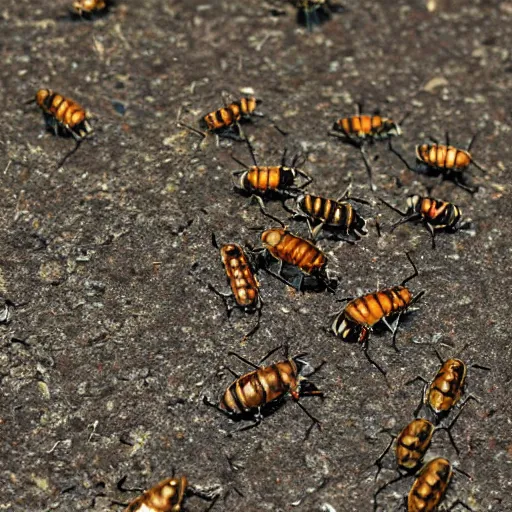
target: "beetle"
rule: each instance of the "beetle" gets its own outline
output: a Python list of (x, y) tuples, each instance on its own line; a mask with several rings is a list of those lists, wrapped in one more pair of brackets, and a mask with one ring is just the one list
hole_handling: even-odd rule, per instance
[(280, 346), (271, 350), (257, 365), (234, 352), (227, 353), (235, 357), (254, 369), (246, 374), (240, 375), (228, 369), (233, 375), (235, 379), (224, 392), (219, 404), (213, 403), (206, 396), (202, 399), (206, 405), (214, 407), (234, 421), (249, 419), (252, 423), (237, 430), (242, 431), (258, 426), (266, 413), (274, 411), (288, 395), (301, 408), (313, 422), (305, 435), (308, 436), (312, 428), (316, 425), (321, 429), (321, 422), (311, 415), (299, 401), (301, 396), (318, 396), (323, 397), (323, 393), (308, 379), (321, 368), (322, 364), (315, 369), (304, 359), (305, 353), (292, 357), (288, 357), (288, 346), (285, 346), (285, 355), (286, 359), (267, 366), (261, 366), (265, 360), (282, 347)]
[(442, 179), (453, 181), (456, 185), (472, 194), (478, 192), (478, 187), (471, 187), (467, 185), (466, 171), (471, 164), (483, 173), (488, 172), (476, 162), (470, 152), (478, 134), (478, 132), (473, 135), (466, 150), (462, 149), (450, 145), (450, 140), (449, 133), (446, 131), (446, 144), (441, 144), (435, 139), (431, 137), (432, 143), (424, 143), (416, 146), (416, 163), (412, 167), (399, 152), (392, 145), (389, 140), (389, 148), (401, 161), (410, 171), (425, 174), (432, 176), (438, 176)]
[(430, 197), (417, 195), (412, 195), (407, 198), (407, 211), (404, 213), (381, 198), (378, 199), (388, 207), (402, 216), (403, 218), (391, 226), (391, 232), (400, 225), (412, 221), (420, 221), (424, 224), (431, 236), (432, 242), (432, 249), (436, 249), (435, 240), (436, 232), (441, 231), (454, 232), (468, 227), (469, 223), (460, 224), (460, 220), (462, 215), (461, 209), (456, 205), (452, 203)]
[(187, 494), (192, 494), (208, 501), (212, 502), (207, 510), (211, 509), (219, 497), (219, 489), (212, 492), (205, 492), (189, 485), (186, 475), (177, 477), (173, 476), (160, 482), (129, 503), (123, 512), (182, 512), (183, 503)]
[[(405, 313), (426, 293), (422, 291), (415, 295), (405, 285), (419, 275), (418, 271), (408, 252), (405, 256), (413, 267), (414, 273), (402, 281), (400, 285), (375, 291), (356, 298), (348, 297), (338, 301), (349, 301), (345, 307), (335, 318), (332, 324), (332, 330), (336, 336), (340, 336), (345, 342), (361, 342), (365, 356), (382, 374), (386, 375), (385, 371), (371, 359), (368, 353), (368, 340), (373, 329), (377, 324), (382, 323), (393, 333), (392, 347), (398, 352), (396, 345), (396, 338), (401, 315)], [(391, 316), (396, 316), (395, 327), (391, 326), (386, 319)]]
[(343, 142), (359, 149), (366, 168), (371, 189), (375, 192), (376, 188), (373, 182), (373, 174), (371, 166), (366, 153), (366, 146), (376, 142), (385, 140), (402, 135), (402, 130), (400, 126), (407, 118), (408, 114), (405, 115), (401, 121), (397, 123), (390, 118), (382, 117), (377, 109), (373, 115), (363, 114), (363, 104), (357, 103), (357, 114), (353, 116), (339, 119), (335, 121), (329, 135), (337, 137)]
[(232, 310), (226, 301), (226, 296), (233, 296), (237, 307), (249, 313), (257, 312), (258, 316), (257, 323), (244, 337), (244, 340), (255, 333), (259, 327), (260, 323), (263, 302), (259, 290), (259, 283), (249, 257), (241, 245), (234, 243), (223, 244), (219, 249), (214, 232), (212, 235), (212, 245), (219, 250), (226, 274), (232, 293), (227, 295), (217, 290), (210, 284), (208, 285), (211, 290), (223, 299), (226, 307), (228, 319), (230, 317)]

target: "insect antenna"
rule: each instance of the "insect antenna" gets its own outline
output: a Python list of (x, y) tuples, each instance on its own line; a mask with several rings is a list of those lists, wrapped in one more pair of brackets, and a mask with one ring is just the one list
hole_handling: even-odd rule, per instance
[(236, 353), (232, 351), (229, 351), (228, 354), (236, 357), (243, 362), (252, 367), (256, 369), (258, 369), (261, 367), (257, 365), (248, 360)]
[(311, 432), (315, 425), (317, 426), (320, 431), (321, 429), (321, 422), (310, 413), (299, 401), (295, 401), (295, 402), (302, 410), (312, 421), (312, 423), (306, 432), (306, 434), (304, 440), (307, 440)]

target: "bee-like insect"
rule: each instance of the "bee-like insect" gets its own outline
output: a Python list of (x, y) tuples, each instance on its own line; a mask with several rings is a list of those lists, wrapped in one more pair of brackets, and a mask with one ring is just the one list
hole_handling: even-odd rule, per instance
[[(334, 334), (341, 337), (345, 342), (358, 342), (362, 344), (365, 356), (379, 371), (385, 375), (385, 371), (370, 358), (368, 352), (368, 339), (374, 327), (381, 322), (393, 333), (393, 347), (398, 352), (396, 345), (396, 338), (399, 324), (400, 316), (408, 311), (414, 303), (418, 301), (424, 293), (424, 290), (415, 296), (405, 284), (419, 275), (418, 271), (409, 254), (405, 253), (414, 270), (413, 274), (402, 281), (400, 285), (376, 291), (357, 298), (347, 298), (342, 300), (349, 301), (345, 308), (335, 317), (332, 327)], [(387, 318), (392, 316), (396, 316), (394, 328), (388, 323)]]
[(398, 226), (407, 222), (421, 221), (424, 224), (431, 236), (432, 242), (432, 248), (435, 249), (435, 238), (436, 232), (441, 231), (455, 232), (466, 227), (468, 223), (459, 224), (462, 214), (461, 209), (455, 204), (430, 197), (425, 197), (418, 195), (412, 195), (407, 198), (407, 212), (402, 212), (382, 199), (380, 201), (394, 211), (401, 215), (403, 218), (391, 226), (391, 232)]
[[(350, 201), (355, 201), (365, 204), (369, 204), (361, 199), (349, 198), (346, 191), (343, 195), (336, 199), (331, 199), (311, 194), (302, 194), (295, 199), (296, 209), (292, 211), (294, 218), (301, 217), (306, 217), (310, 233), (313, 239), (316, 239), (320, 231), (326, 228), (337, 233), (341, 232), (350, 241), (351, 237), (357, 240), (369, 234), (366, 228), (366, 220), (359, 214)], [(309, 221), (318, 222), (313, 230)]]
[(431, 444), (434, 434), (439, 430), (445, 430), (448, 434), (451, 442), (458, 455), (459, 451), (452, 436), (451, 431), (462, 411), (462, 408), (448, 427), (436, 426), (428, 420), (423, 418), (417, 418), (411, 421), (396, 437), (392, 436), (391, 440), (387, 447), (374, 464), (379, 467), (375, 477), (376, 480), (382, 468), (382, 461), (394, 442), (395, 442), (395, 459), (399, 474), (398, 477), (384, 484), (374, 495), (374, 510), (377, 511), (377, 497), (384, 489), (410, 475), (416, 473), (421, 466), (424, 458)]
[(314, 25), (319, 25), (331, 19), (332, 13), (337, 13), (342, 12), (346, 9), (342, 5), (333, 3), (328, 0), (291, 0), (289, 1), (297, 7), (297, 20), (298, 24), (306, 26), (308, 31), (312, 32)]
[[(435, 512), (444, 498), (453, 476), (453, 470), (455, 469), (460, 473), (470, 478), (468, 474), (452, 465), (447, 459), (439, 457), (431, 460), (424, 464), (418, 473), (408, 494), (406, 501), (406, 508), (407, 512)], [(472, 509), (459, 498), (446, 509), (451, 511), (457, 505), (461, 505), (471, 511)], [(374, 502), (374, 512), (378, 510), (375, 500)]]
[[(423, 396), (415, 412), (415, 416), (419, 413), (423, 405), (427, 405), (429, 409), (433, 412), (437, 423), (448, 414), (459, 402), (464, 391), (464, 387), (467, 373), (467, 365), (461, 360), (457, 358), (450, 358), (444, 362), (437, 350), (436, 354), (441, 364), (441, 366), (431, 382), (426, 381), (424, 378), (419, 376), (408, 382), (409, 384), (417, 380), (422, 380), (425, 384)], [(469, 395), (459, 407), (461, 410), (470, 399), (477, 400), (473, 395)], [(473, 363), (471, 367), (489, 371), (488, 367)]]
[(208, 113), (201, 118), (199, 122), (200, 130), (178, 121), (178, 126), (182, 126), (205, 138), (209, 132), (219, 137), (229, 138), (240, 141), (247, 140), (241, 128), (240, 123), (251, 120), (254, 116), (263, 117), (263, 114), (257, 110), (257, 105), (262, 102), (254, 97), (244, 97), (239, 100), (232, 102), (214, 111)]
[(93, 15), (103, 14), (108, 10), (109, 6), (109, 0), (75, 0), (72, 5), (73, 13), (81, 17), (85, 16), (90, 17)]
[[(307, 289), (318, 289), (323, 286), (332, 292), (336, 285), (336, 281), (328, 277), (326, 269), (328, 260), (325, 254), (315, 245), (310, 241), (292, 234), (283, 228), (273, 228), (262, 232), (261, 239), (264, 251), (264, 261), (262, 265), (270, 274), (300, 291)], [(266, 257), (267, 253), (273, 259), (278, 261), (278, 267), (276, 272), (270, 269), (271, 264)], [(292, 274), (291, 280), (287, 279), (286, 274)], [(282, 265), (287, 264), (292, 269), (286, 268)]]
[(218, 405), (211, 402), (204, 396), (204, 403), (214, 407), (233, 420), (252, 419), (252, 424), (239, 429), (241, 431), (257, 426), (263, 418), (266, 412), (272, 412), (286, 396), (290, 396), (308, 416), (313, 421), (307, 432), (306, 437), (315, 424), (320, 428), (320, 422), (309, 413), (299, 402), (300, 396), (323, 396), (322, 392), (306, 378), (313, 375), (320, 367), (315, 369), (309, 363), (302, 359), (306, 354), (301, 354), (292, 358), (288, 356), (288, 347), (285, 352), (286, 359), (265, 367), (261, 366), (263, 362), (281, 347), (277, 347), (268, 353), (257, 365), (233, 352), (228, 352), (255, 369), (241, 376), (232, 372), (236, 379), (226, 390)]
[(76, 140), (76, 146), (63, 158), (59, 164), (60, 167), (78, 148), (82, 141), (93, 134), (93, 130), (88, 120), (93, 117), (77, 103), (49, 89), (41, 89), (37, 91), (34, 99), (28, 101), (27, 103), (35, 102), (42, 109), (46, 124), (50, 128), (54, 131), (55, 135), (61, 133), (65, 135), (70, 135)]
[(402, 135), (402, 131), (400, 126), (404, 121), (408, 114), (398, 123), (389, 118), (382, 117), (377, 111), (372, 115), (362, 114), (362, 105), (358, 103), (358, 114), (350, 117), (338, 119), (333, 125), (332, 130), (328, 133), (339, 138), (345, 143), (352, 145), (360, 150), (368, 174), (370, 185), (372, 190), (376, 190), (372, 176), (372, 168), (367, 156), (365, 146), (372, 143), (388, 139), (392, 137)]
[[(312, 182), (312, 178), (299, 168), (305, 161), (305, 157), (301, 155), (296, 155), (292, 161), (291, 166), (286, 166), (286, 159), (287, 149), (284, 150), (280, 165), (270, 166), (259, 166), (256, 159), (252, 146), (248, 140), (246, 140), (247, 145), (254, 165), (250, 167), (232, 155), (232, 158), (239, 164), (243, 166), (245, 170), (236, 171), (232, 174), (237, 177), (237, 183), (235, 183), (235, 189), (245, 194), (255, 195), (260, 198), (285, 198), (296, 195), (304, 188)], [(260, 206), (263, 207), (260, 200)]]
[(478, 190), (478, 187), (472, 187), (468, 186), (465, 172), (471, 164), (472, 164), (483, 173), (487, 172), (473, 158), (470, 151), (478, 134), (477, 132), (471, 139), (466, 150), (457, 148), (450, 145), (449, 133), (446, 133), (446, 144), (440, 144), (437, 140), (431, 139), (433, 143), (426, 143), (416, 146), (416, 162), (415, 166), (411, 166), (405, 159), (392, 145), (390, 140), (389, 146), (390, 150), (398, 157), (407, 168), (413, 172), (421, 173), (433, 176), (440, 176), (444, 179), (452, 180), (459, 187), (473, 194)]
[(185, 476), (167, 478), (162, 481), (132, 501), (123, 512), (181, 512), (185, 496), (189, 493), (209, 501), (215, 502), (218, 497), (218, 492), (214, 492), (206, 493), (190, 486)]
[[(214, 234), (212, 234), (212, 242), (215, 247), (220, 250), (221, 257), (232, 292), (232, 294), (238, 307), (249, 313), (258, 312), (258, 320), (255, 326), (245, 337), (251, 336), (259, 327), (261, 315), (262, 303), (259, 291), (259, 284), (251, 264), (243, 248), (238, 244), (232, 243), (223, 245), (219, 248)], [(232, 309), (228, 305), (226, 301), (226, 294), (220, 292), (210, 285), (211, 289), (225, 301), (228, 317), (229, 319)]]
[(408, 495), (407, 502), (407, 512), (433, 512), (441, 502), (445, 495), (453, 475), (452, 464), (446, 459), (438, 457), (430, 461), (424, 466), (415, 480)]

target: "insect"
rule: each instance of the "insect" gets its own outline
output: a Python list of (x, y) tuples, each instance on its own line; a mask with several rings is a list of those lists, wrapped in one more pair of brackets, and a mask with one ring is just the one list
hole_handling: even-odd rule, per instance
[(124, 512), (181, 512), (183, 504), (186, 494), (193, 494), (201, 498), (212, 502), (208, 510), (213, 506), (218, 497), (218, 491), (214, 492), (206, 493), (190, 486), (185, 476), (167, 478), (160, 482), (137, 498), (130, 503)]
[(387, 447), (374, 464), (379, 467), (375, 477), (376, 480), (382, 468), (382, 461), (394, 442), (395, 442), (395, 457), (398, 470), (399, 476), (383, 485), (374, 495), (374, 507), (377, 511), (377, 497), (387, 487), (416, 472), (421, 467), (424, 457), (430, 446), (435, 432), (441, 430), (445, 430), (448, 434), (451, 442), (458, 455), (459, 451), (451, 433), (451, 430), (462, 412), (462, 408), (448, 427), (436, 426), (428, 420), (423, 418), (417, 418), (411, 421), (396, 437), (392, 436), (391, 440)]
[[(312, 182), (312, 178), (302, 171), (299, 167), (304, 164), (305, 158), (301, 155), (295, 156), (290, 166), (286, 166), (286, 159), (287, 149), (284, 150), (280, 165), (276, 166), (259, 166), (256, 159), (252, 146), (248, 140), (246, 140), (249, 151), (254, 165), (250, 167), (232, 155), (232, 157), (238, 164), (242, 165), (245, 169), (233, 173), (234, 176), (239, 176), (238, 181), (235, 185), (236, 190), (259, 197), (271, 198), (276, 197), (281, 198), (295, 195)], [(261, 201), (259, 201), (262, 208)]]
[(342, 12), (346, 9), (342, 5), (333, 3), (328, 0), (290, 0), (297, 8), (297, 21), (299, 25), (303, 25), (307, 27), (308, 31), (312, 32), (314, 25), (319, 25), (331, 19), (332, 13), (337, 13)]
[[(381, 322), (393, 333), (393, 348), (398, 352), (396, 341), (400, 317), (409, 310), (413, 304), (419, 300), (424, 293), (424, 290), (414, 296), (406, 285), (406, 283), (418, 276), (418, 271), (409, 254), (405, 253), (415, 272), (402, 281), (400, 285), (376, 291), (357, 298), (345, 298), (340, 301), (349, 301), (345, 307), (335, 318), (332, 325), (332, 329), (335, 335), (340, 337), (347, 342), (358, 342), (362, 344), (364, 353), (367, 359), (384, 375), (387, 373), (368, 356), (368, 339), (374, 327)], [(386, 319), (391, 316), (397, 317), (393, 328)]]
[[(445, 495), (453, 476), (453, 469), (469, 478), (468, 474), (452, 465), (446, 458), (438, 457), (431, 460), (424, 464), (416, 477), (405, 501), (406, 509), (407, 512), (434, 512), (442, 501)], [(469, 506), (458, 498), (447, 510), (452, 510), (458, 505), (462, 505), (468, 510), (472, 510)], [(377, 503), (374, 499), (374, 511), (377, 512)]]
[[(425, 403), (433, 413), (438, 422), (448, 414), (459, 402), (463, 394), (467, 370), (467, 365), (461, 360), (457, 358), (451, 358), (444, 361), (436, 350), (436, 354), (441, 364), (441, 366), (430, 383), (422, 377), (419, 376), (406, 383), (409, 384), (417, 380), (422, 380), (425, 384), (423, 396), (414, 414), (417, 415)], [(460, 406), (461, 409), (470, 399), (477, 400), (473, 395), (469, 395)], [(484, 370), (490, 370), (489, 368), (476, 364), (470, 366)]]
[(240, 125), (241, 122), (248, 121), (256, 116), (263, 117), (263, 114), (257, 110), (257, 105), (262, 102), (254, 97), (244, 97), (239, 100), (232, 102), (212, 112), (208, 113), (202, 117), (199, 123), (199, 127), (207, 132), (202, 131), (178, 121), (178, 126), (182, 126), (205, 138), (209, 132), (214, 134), (218, 137), (230, 138), (239, 141), (246, 140)]
[(93, 15), (101, 14), (107, 11), (110, 3), (106, 0), (75, 0), (72, 5), (73, 13), (81, 17), (85, 15), (89, 17)]
[(376, 190), (372, 176), (372, 169), (366, 153), (366, 146), (375, 142), (402, 135), (400, 124), (404, 122), (408, 114), (398, 123), (389, 118), (382, 117), (377, 111), (372, 115), (362, 114), (363, 106), (358, 102), (358, 114), (354, 116), (339, 119), (334, 123), (329, 135), (335, 136), (339, 138), (345, 143), (352, 145), (360, 150), (372, 190)]
[[(366, 220), (359, 214), (350, 201), (356, 201), (364, 204), (368, 204), (367, 202), (359, 199), (351, 198), (349, 202), (347, 191), (343, 195), (336, 199), (331, 199), (311, 194), (302, 194), (295, 199), (296, 208), (292, 212), (294, 218), (301, 217), (306, 217), (310, 233), (313, 239), (316, 239), (320, 231), (324, 228), (337, 232), (341, 232), (345, 237), (352, 237), (358, 240), (368, 234), (366, 227)], [(318, 223), (314, 230), (311, 226), (310, 220)]]
[[(214, 247), (220, 250), (221, 258), (225, 268), (227, 278), (231, 288), (233, 296), (238, 307), (247, 312), (258, 312), (258, 320), (255, 326), (245, 337), (246, 338), (252, 335), (259, 327), (261, 315), (262, 303), (259, 291), (259, 283), (254, 273), (254, 271), (244, 250), (240, 245), (233, 243), (223, 245), (219, 248), (214, 234), (212, 234), (212, 243)], [(217, 291), (211, 284), (210, 288), (225, 301), (226, 297), (226, 295)], [(232, 311), (225, 302), (229, 318)]]
[(257, 365), (233, 352), (228, 352), (254, 369), (254, 370), (241, 376), (231, 371), (236, 379), (226, 390), (218, 405), (211, 402), (205, 397), (203, 401), (207, 405), (212, 406), (233, 420), (250, 419), (252, 423), (239, 429), (238, 431), (247, 430), (260, 424), (266, 412), (273, 412), (286, 396), (290, 396), (312, 421), (306, 435), (307, 438), (314, 425), (321, 426), (319, 421), (310, 414), (299, 401), (301, 396), (323, 396), (322, 392), (312, 383), (307, 379), (319, 370), (323, 363), (315, 369), (302, 358), (308, 354), (301, 354), (292, 358), (288, 356), (288, 347), (285, 346), (285, 360), (273, 364), (265, 367), (260, 365), (281, 347), (281, 345), (268, 353)]
[(411, 166), (399, 152), (392, 145), (390, 140), (389, 144), (389, 148), (402, 162), (407, 168), (413, 172), (422, 173), (433, 176), (439, 176), (443, 179), (451, 180), (458, 186), (472, 194), (478, 190), (478, 187), (472, 187), (468, 186), (465, 172), (471, 164), (472, 164), (483, 173), (487, 172), (473, 158), (470, 152), (478, 133), (475, 133), (471, 139), (466, 150), (460, 149), (450, 145), (450, 140), (448, 132), (446, 134), (446, 144), (441, 144), (435, 139), (431, 138), (432, 144), (426, 143), (416, 146), (416, 162), (415, 166)]
[[(318, 289), (323, 286), (332, 292), (337, 280), (328, 278), (326, 268), (328, 261), (324, 253), (310, 241), (292, 234), (283, 228), (273, 228), (263, 232), (261, 237), (264, 259), (262, 266), (273, 276), (300, 291), (307, 289)], [(271, 259), (279, 261), (276, 273), (269, 268), (273, 265), (268, 261), (267, 254)], [(288, 280), (286, 274), (290, 274), (292, 280)]]
[(26, 103), (35, 103), (42, 109), (46, 124), (50, 128), (54, 131), (55, 135), (61, 133), (65, 135), (70, 135), (76, 140), (76, 146), (63, 158), (59, 164), (60, 167), (78, 148), (82, 141), (93, 134), (93, 130), (88, 120), (93, 117), (77, 103), (49, 89), (39, 89), (34, 98)]
[(455, 232), (459, 229), (465, 228), (468, 224), (458, 225), (461, 218), (462, 213), (459, 207), (452, 203), (429, 197), (425, 197), (418, 195), (412, 195), (407, 198), (407, 211), (404, 213), (380, 198), (380, 201), (394, 211), (404, 217), (391, 227), (391, 232), (400, 225), (410, 221), (422, 221), (430, 234), (432, 239), (432, 248), (435, 249), (435, 238), (436, 232), (442, 230), (450, 232)]

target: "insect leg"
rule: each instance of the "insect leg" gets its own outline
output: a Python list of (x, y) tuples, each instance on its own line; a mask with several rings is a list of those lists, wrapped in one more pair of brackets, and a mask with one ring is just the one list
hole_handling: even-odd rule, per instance
[(258, 166), (254, 151), (254, 150), (250, 142), (246, 137), (245, 140), (253, 163), (256, 167)]
[(414, 272), (413, 274), (402, 281), (401, 286), (405, 286), (406, 283), (419, 275), (416, 265), (415, 265), (410, 256), (409, 252), (407, 252), (405, 253), (407, 258), (411, 264), (414, 270)]
[(450, 146), (450, 137), (449, 132), (447, 129), (445, 133), (446, 146)]
[(250, 202), (252, 202), (254, 198), (258, 204), (260, 208), (261, 213), (265, 216), (271, 219), (279, 224), (284, 228), (286, 228), (285, 224), (279, 219), (275, 217), (267, 212), (264, 205), (263, 200), (260, 196), (253, 194), (250, 199)]
[(487, 173), (488, 171), (484, 168), (479, 165), (474, 159), (471, 159), (471, 161), (475, 167), (483, 173)]
[(363, 144), (359, 145), (359, 149), (363, 159), (363, 161), (367, 171), (370, 184), (371, 190), (374, 191), (376, 190), (376, 186), (373, 183), (372, 173), (372, 169), (367, 157), (365, 149)]
[(389, 387), (389, 385), (386, 375), (386, 371), (383, 370), (375, 361), (370, 358), (368, 351), (368, 343), (363, 344), (363, 352), (365, 356), (370, 363), (377, 368), (377, 369), (384, 377)]
[(312, 423), (306, 432), (306, 434), (304, 440), (307, 440), (311, 432), (311, 431), (315, 425), (317, 426), (320, 431), (321, 429), (321, 422), (310, 413), (309, 412), (299, 401), (294, 401), (312, 421)]
[(431, 136), (428, 137), (430, 141), (437, 145), (439, 145), (439, 143), (438, 139), (435, 138)]
[(261, 297), (259, 300), (259, 305), (257, 308), (257, 315), (258, 315), (256, 324), (255, 325), (249, 332), (244, 335), (243, 340), (244, 341), (245, 341), (251, 336), (259, 329), (260, 325), (261, 318), (262, 312), (262, 308)]
[(81, 138), (79, 141), (77, 138), (75, 147), (65, 155), (57, 165), (57, 168), (63, 167), (62, 166), (70, 156), (72, 156), (78, 149), (79, 148), (82, 141)]
[(226, 308), (226, 312), (228, 320), (229, 320), (232, 312), (234, 308), (229, 306), (227, 299), (227, 298), (232, 296), (232, 294), (230, 293), (223, 293), (217, 290), (211, 283), (207, 283), (208, 288), (212, 291), (223, 300), (224, 304)]
[[(258, 369), (262, 364), (263, 362), (269, 358), (269, 357), (282, 348), (283, 348), (283, 345), (280, 345), (272, 349), (259, 361), (258, 366), (259, 364)], [(288, 346), (286, 343), (285, 348), (285, 357), (288, 358), (288, 354), (287, 349), (288, 351)]]
[(432, 241), (432, 248), (434, 251), (436, 247), (435, 240), (435, 230), (433, 226), (428, 222), (424, 222), (424, 224), (428, 232), (430, 233)]
[(456, 452), (458, 456), (460, 455), (460, 451), (457, 446), (452, 435), (451, 429), (452, 429), (459, 417), (463, 410), (465, 405), (466, 405), (466, 401), (459, 409), (458, 413), (455, 417), (447, 427), (437, 427), (437, 430), (445, 430), (447, 433), (449, 437), (450, 441)]
[(460, 505), (469, 511), (474, 512), (474, 509), (471, 508), (465, 503), (459, 499), (457, 499), (447, 510), (446, 508), (446, 512), (449, 512), (453, 510), (457, 505)]
[(388, 143), (388, 147), (390, 151), (396, 155), (400, 160), (411, 172), (415, 172), (415, 169), (411, 167), (407, 161), (405, 159), (392, 145), (391, 138)]
[(397, 213), (403, 217), (405, 217), (407, 216), (407, 212), (403, 212), (397, 208), (393, 206), (389, 203), (387, 202), (383, 199), (379, 197), (377, 199), (389, 208)]
[(452, 179), (456, 186), (458, 186), (472, 195), (473, 195), (478, 191), (479, 187), (477, 186), (472, 188), (465, 183), (466, 180), (464, 175), (461, 173), (457, 172), (452, 175)]
[(373, 507), (374, 512), (378, 512), (378, 505), (377, 498), (380, 493), (385, 489), (391, 485), (401, 480), (407, 476), (408, 475), (405, 475), (399, 474), (399, 476), (392, 480), (388, 482), (379, 488), (374, 495), (374, 509)]
[(376, 474), (374, 480), (377, 481), (378, 476), (383, 468), (382, 461), (385, 456), (386, 455), (393, 444), (394, 440), (395, 440), (396, 436), (391, 435), (391, 439), (388, 445), (378, 458), (376, 460), (371, 467), (374, 465), (376, 465), (378, 469)]
[(306, 181), (296, 188), (302, 189), (306, 187), (311, 183), (313, 182), (313, 178), (308, 175), (308, 174), (304, 172), (299, 169), (296, 169), (297, 174), (298, 174), (303, 177)]
[(208, 406), (213, 408), (220, 412), (224, 415), (232, 418), (232, 414), (225, 410), (221, 408), (218, 404), (211, 401), (205, 396), (203, 396), (203, 403)]

